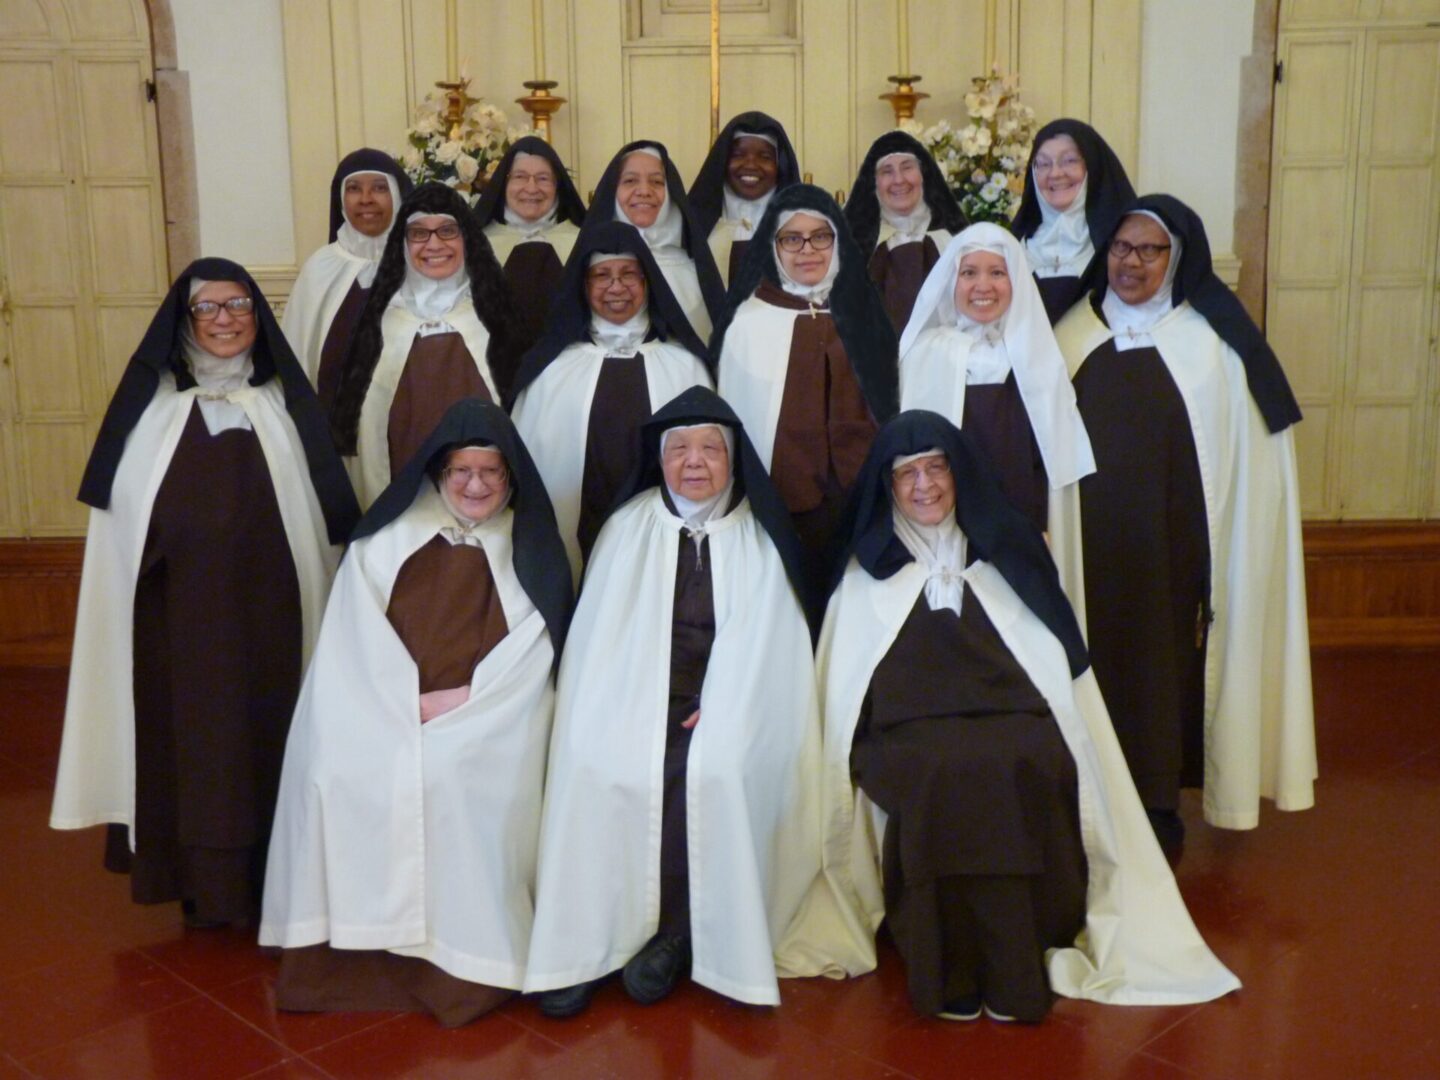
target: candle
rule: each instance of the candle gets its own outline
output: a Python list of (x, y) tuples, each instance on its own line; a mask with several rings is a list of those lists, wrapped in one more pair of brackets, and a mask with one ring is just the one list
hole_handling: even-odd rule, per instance
[(446, 38), (447, 60), (447, 80), (453, 83), (457, 79), (459, 67), (458, 56), (459, 49), (458, 36), (458, 15), (457, 10), (458, 0), (446, 0)]
[(898, 31), (899, 69), (898, 75), (910, 75), (909, 46), (909, 31), (908, 0), (897, 0), (898, 14)]
[(532, 29), (534, 56), (535, 80), (545, 80), (545, 60), (543, 0), (532, 0)]

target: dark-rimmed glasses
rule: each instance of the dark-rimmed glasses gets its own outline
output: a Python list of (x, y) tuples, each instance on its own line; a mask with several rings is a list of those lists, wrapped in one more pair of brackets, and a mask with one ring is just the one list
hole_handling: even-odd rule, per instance
[(805, 236), (797, 233), (786, 233), (778, 235), (775, 240), (776, 246), (787, 253), (797, 253), (803, 250), (807, 243), (814, 251), (821, 252), (831, 249), (834, 244), (836, 237), (834, 232), (827, 230), (820, 230)]
[(1121, 261), (1127, 258), (1132, 252), (1136, 254), (1142, 263), (1150, 264), (1155, 262), (1163, 252), (1170, 250), (1172, 245), (1148, 243), (1136, 245), (1120, 239), (1112, 239), (1108, 247), (1109, 256)]
[(254, 299), (248, 296), (238, 296), (221, 302), (202, 300), (189, 305), (189, 311), (195, 321), (202, 322), (212, 321), (217, 317), (222, 306), (232, 317), (243, 318), (253, 313)]
[(434, 228), (430, 228), (420, 225), (406, 225), (405, 230), (405, 236), (408, 242), (416, 244), (426, 244), (432, 235), (443, 241), (451, 241), (460, 237), (461, 231), (459, 224), (454, 222), (448, 222)]

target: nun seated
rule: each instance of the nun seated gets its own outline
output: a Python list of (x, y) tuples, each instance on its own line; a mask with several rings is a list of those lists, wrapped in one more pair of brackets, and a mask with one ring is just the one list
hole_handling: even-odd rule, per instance
[(903, 131), (890, 131), (875, 140), (862, 163), (845, 206), (846, 217), (897, 335), (907, 324), (920, 287), (938, 259), (940, 250), (968, 223), (933, 156), (917, 139)]
[(982, 223), (967, 227), (949, 243), (921, 289), (911, 319), (901, 338), (900, 388), (902, 409), (926, 408), (939, 413), (964, 430), (997, 469), (1004, 493), (1042, 532), (1047, 529), (1049, 493), (1094, 472), (1093, 452), (1075, 403), (1075, 393), (1020, 243), (998, 224)]
[(342, 464), (331, 445), (314, 393), (253, 277), (233, 262), (209, 257), (190, 264), (172, 286), (119, 380), (84, 475), (79, 498), (91, 506), (51, 826), (69, 830), (109, 822), (105, 866), (129, 874), (136, 903), (180, 901), (187, 926), (252, 923), (257, 912), (286, 735), (340, 551), (360, 514)]
[(803, 544), (811, 595), (822, 597), (834, 559), (834, 534), (846, 497), (878, 426), (898, 410), (896, 338), (838, 207), (827, 193), (811, 185), (797, 184), (775, 194), (728, 297), (727, 309), (710, 344), (719, 364), (719, 391), (744, 423), (785, 504)]
[[(540, 137), (526, 136), (516, 141), (499, 163), (480, 196), (474, 211), (502, 269), (518, 311), (523, 347), (528, 348), (540, 339), (545, 329), (552, 296), (558, 286), (585, 215), (584, 203), (556, 151)], [(493, 371), (504, 399), (512, 398), (515, 369), (496, 367)]]
[(737, 115), (721, 130), (688, 193), (689, 203), (702, 235), (708, 236), (708, 245), (725, 282), (735, 280), (743, 257), (774, 192), (801, 181), (798, 160), (782, 124), (762, 112), (748, 112)]
[(687, 971), (695, 982), (742, 1003), (778, 1005), (777, 967), (790, 974), (791, 963), (778, 946), (818, 870), (820, 734), (810, 631), (799, 597), (800, 552), (785, 511), (736, 416), (712, 391), (696, 386), (665, 406), (641, 429), (641, 464), (631, 497), (604, 525), (587, 571), (560, 671), (541, 837), (535, 925), (525, 985), (548, 1016), (571, 1016), (586, 1008), (598, 980), (622, 967), (625, 990), (641, 1004), (667, 997)]
[(874, 967), (874, 932), (884, 917), (904, 962), (911, 1004), (922, 1014), (952, 1020), (1041, 1021), (1051, 1005), (1051, 992), (1117, 1004), (1181, 1004), (1211, 1000), (1240, 986), (1200, 938), (1147, 824), (1089, 666), (1084, 643), (1041, 536), (1007, 500), (968, 438), (937, 413), (903, 412), (880, 431), (855, 490), (846, 568), (829, 605), (818, 657), (825, 711), (825, 869), (836, 894), (849, 905), (858, 971)]
[(338, 573), (286, 747), (259, 943), (283, 948), (275, 1001), (281, 1009), (305, 1011), (396, 1010), (429, 1012), (447, 1027), (463, 1024), (500, 1004), (521, 986), (531, 926), (536, 853), (553, 698), (553, 665), (564, 636), (571, 596), (563, 549), (540, 477), (501, 408), (474, 399), (456, 403), (362, 520)]
[(348, 348), (378, 269), (378, 265), (402, 199), (412, 191), (412, 181), (387, 153), (365, 147), (346, 156), (338, 165), (331, 183), (329, 243), (312, 254), (300, 270), (285, 306), (281, 325), (310, 380), (316, 387), (322, 409), (328, 412)]
[(1062, 117), (1042, 127), (1034, 141), (1021, 202), (1011, 227), (1014, 235), (1022, 239), (1052, 326), (1085, 294), (1085, 283), (1096, 254), (1112, 234), (1124, 210), (1136, 196), (1120, 160), (1096, 130), (1081, 121)]
[(725, 286), (707, 242), (709, 229), (702, 229), (688, 202), (682, 180), (664, 145), (651, 139), (627, 143), (610, 162), (600, 180), (587, 213), (586, 222), (620, 221), (635, 226), (644, 238), (691, 326), (702, 341), (709, 339), (713, 323), (725, 300)]
[(333, 438), (342, 455), (355, 458), (351, 470), (362, 506), (368, 507), (418, 449), (454, 402), (471, 397), (501, 401), (493, 369), (511, 362), (520, 345), (519, 322), (502, 271), (465, 199), (442, 183), (428, 182), (419, 186), (397, 211), (401, 224), (390, 236), (342, 372), (330, 416)]
[(601, 221), (583, 229), (554, 303), (549, 331), (522, 363), (513, 410), (514, 422), (533, 454), (549, 491), (576, 582), (601, 526), (640, 458), (639, 428), (660, 406), (693, 385), (713, 386), (707, 350), (691, 328), (647, 245), (632, 225)]

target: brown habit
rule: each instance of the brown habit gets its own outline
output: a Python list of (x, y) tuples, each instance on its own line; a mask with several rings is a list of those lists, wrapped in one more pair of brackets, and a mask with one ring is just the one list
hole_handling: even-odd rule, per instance
[(499, 357), (492, 371), (502, 398), (507, 399), (518, 369), (520, 357), (543, 333), (552, 297), (563, 276), (563, 265), (552, 244), (542, 238), (516, 244), (504, 263), (503, 274), (514, 299), (519, 320), (522, 347), (513, 350), (502, 361)]
[(890, 248), (883, 242), (878, 244), (868, 263), (869, 274), (881, 295), (884, 306), (898, 335), (902, 334), (910, 318), (919, 291), (930, 271), (939, 260), (939, 251), (933, 238), (926, 236), (923, 240), (909, 242)]
[(1048, 516), (1048, 480), (1044, 465), (1013, 370), (1003, 383), (967, 385), (965, 393), (963, 428), (977, 443), (994, 467), (1006, 497), (1042, 532), (1046, 531)]
[(639, 458), (638, 429), (651, 415), (649, 394), (643, 356), (604, 358), (592, 398), (588, 420), (577, 537), (583, 560), (587, 560), (600, 530)]
[(315, 388), (323, 411), (328, 416), (342, 374), (344, 361), (355, 332), (360, 316), (369, 294), (369, 289), (361, 287), (357, 278), (345, 295), (329, 327), (323, 344)]
[(395, 393), (388, 417), (388, 448), (392, 479), (402, 470), (437, 426), (450, 406), (463, 399), (477, 397), (487, 401), (492, 400), (489, 390), (461, 334), (452, 331), (424, 336), (416, 333)]

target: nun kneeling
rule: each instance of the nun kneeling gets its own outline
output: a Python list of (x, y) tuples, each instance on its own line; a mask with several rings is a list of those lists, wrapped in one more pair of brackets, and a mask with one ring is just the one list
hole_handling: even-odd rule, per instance
[(446, 1026), (460, 1025), (495, 1007), (521, 986), (531, 925), (535, 858), (553, 695), (552, 669), (564, 635), (570, 597), (568, 567), (550, 505), (530, 457), (500, 407), (473, 399), (457, 403), (359, 524), (336, 581), (288, 741), (266, 889), (260, 944), (285, 947), (275, 993), (279, 1008), (306, 1011), (393, 1009), (430, 1012)]
[(650, 1004), (668, 995), (688, 969), (696, 982), (744, 1003), (778, 1005), (775, 948), (819, 869), (819, 725), (810, 631), (798, 596), (800, 550), (784, 509), (735, 414), (712, 391), (695, 386), (664, 407), (641, 430), (643, 455), (633, 495), (603, 526), (587, 570), (559, 680), (542, 835), (535, 925), (525, 989), (544, 992), (539, 1007), (550, 1016), (571, 1016), (587, 1007), (596, 980), (623, 967), (625, 988), (633, 999)]
[(826, 873), (854, 910), (858, 945), (885, 918), (906, 965), (910, 998), (917, 1012), (954, 1020), (1041, 1021), (1050, 1007), (1050, 992), (1124, 1004), (1174, 1004), (1210, 1000), (1240, 985), (1200, 939), (1150, 831), (1090, 670), (1083, 640), (1040, 533), (1005, 498), (968, 438), (937, 413), (904, 412), (880, 431), (855, 490), (847, 567), (829, 608), (819, 654), (825, 706)]

